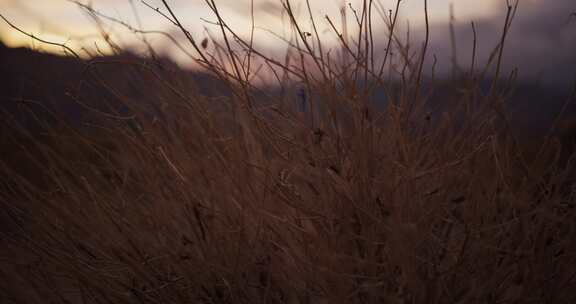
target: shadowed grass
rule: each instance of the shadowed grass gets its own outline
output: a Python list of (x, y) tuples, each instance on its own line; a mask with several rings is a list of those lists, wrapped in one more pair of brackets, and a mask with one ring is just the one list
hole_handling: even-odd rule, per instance
[[(371, 32), (371, 0), (356, 13), (358, 36), (342, 38), (338, 58), (321, 48), (317, 33), (301, 30), (287, 1), (284, 6), (295, 34), (284, 63), (267, 57), (241, 38), (220, 17), (215, 1), (207, 1), (214, 11), (224, 42), (212, 41), (212, 48), (197, 45), (165, 1), (165, 16), (185, 33), (198, 56), (197, 61), (221, 81), (222, 94), (205, 94), (182, 71), (145, 60), (111, 63), (113, 68), (125, 71), (126, 82), (112, 81), (96, 62), (87, 68), (88, 80), (109, 93), (109, 108), (78, 91), (77, 101), (87, 100), (100, 106), (89, 126), (75, 127), (65, 124), (42, 124), (42, 137), (31, 133), (15, 119), (3, 119), (2, 126), (11, 130), (9, 140), (24, 161), (32, 163), (32, 174), (18, 171), (19, 167), (2, 160), (0, 281), (7, 282), (0, 297), (16, 303), (512, 303), (573, 303), (576, 299), (576, 218), (572, 163), (562, 154), (562, 146), (551, 140), (537, 153), (530, 153), (509, 129), (504, 104), (506, 91), (494, 88), (483, 93), (473, 71), (454, 87), (454, 93), (442, 108), (431, 98), (434, 86), (423, 71), (425, 50), (413, 51), (394, 36), (394, 17), (389, 23), (389, 41), (407, 61), (377, 63)], [(277, 83), (277, 91), (255, 86), (254, 73), (262, 73)], [(401, 81), (399, 85), (381, 73), (384, 66)], [(384, 88), (386, 97), (377, 97), (376, 90)], [(138, 97), (127, 83), (137, 84)]]

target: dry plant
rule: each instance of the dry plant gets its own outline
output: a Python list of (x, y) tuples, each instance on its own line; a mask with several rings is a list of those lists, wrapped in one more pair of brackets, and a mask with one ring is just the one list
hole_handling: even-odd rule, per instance
[[(509, 132), (504, 106), (506, 93), (499, 78), (502, 54), (515, 7), (510, 4), (501, 40), (485, 70), (496, 60), (494, 84), (488, 93), (480, 89), (479, 80), (486, 72), (475, 72), (475, 53), (469, 70), (455, 86), (454, 94), (442, 108), (432, 98), (433, 80), (425, 70), (427, 40), (421, 48), (404, 43), (395, 31), (401, 1), (389, 12), (373, 0), (364, 0), (360, 8), (343, 8), (343, 14), (352, 13), (356, 22), (339, 29), (330, 17), (316, 21), (306, 0), (309, 24), (299, 23), (290, 1), (281, 1), (292, 32), (284, 61), (275, 59), (256, 49), (251, 38), (243, 39), (221, 16), (216, 1), (206, 0), (216, 19), (219, 38), (197, 42), (165, 0), (161, 9), (145, 3), (181, 31), (190, 47), (180, 45), (205, 71), (212, 74), (220, 95), (206, 93), (180, 69), (150, 59), (105, 62), (96, 60), (86, 63), (86, 75), (74, 98), (94, 114), (89, 126), (75, 127), (63, 122), (42, 124), (43, 136), (35, 135), (6, 114), (2, 126), (9, 129), (10, 141), (33, 170), (26, 175), (11, 163), (1, 162), (1, 223), (0, 296), (3, 303), (576, 303), (576, 194), (571, 178), (574, 171), (572, 159), (561, 159), (562, 148), (549, 138), (537, 153), (525, 153), (522, 143)], [(372, 28), (374, 14), (380, 14), (388, 28), (385, 51), (377, 49)], [(317, 28), (318, 22), (329, 24), (340, 43), (337, 49), (322, 44)], [(84, 5), (83, 9), (101, 22), (120, 22)], [(107, 92), (107, 101), (86, 92), (90, 83)], [(121, 82), (103, 77), (110, 68), (121, 70)], [(153, 33), (122, 24), (143, 37)], [(137, 96), (131, 95), (131, 83), (139, 83)], [(266, 89), (261, 85), (275, 82), (278, 89)]]

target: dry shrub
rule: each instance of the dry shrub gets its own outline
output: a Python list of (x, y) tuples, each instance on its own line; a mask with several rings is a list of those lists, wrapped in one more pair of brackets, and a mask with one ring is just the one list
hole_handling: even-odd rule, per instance
[[(111, 81), (94, 71), (92, 81), (109, 91), (109, 104), (123, 107), (101, 107), (90, 127), (44, 126), (49, 140), (37, 140), (23, 128), (7, 122), (15, 138), (26, 138), (26, 161), (37, 161), (37, 173), (45, 176), (40, 184), (3, 162), (1, 280), (6, 283), (0, 293), (7, 303), (340, 303), (575, 303), (576, 226), (571, 162), (560, 164), (561, 147), (549, 143), (536, 153), (524, 154), (522, 143), (509, 132), (501, 105), (505, 93), (496, 85), (488, 92), (479, 89), (479, 75), (472, 70), (456, 88), (450, 106), (439, 109), (430, 97), (429, 81), (422, 71), (424, 52), (418, 49), (412, 61), (410, 47), (393, 38), (390, 44), (405, 55), (405, 62), (388, 62), (385, 66), (404, 80), (398, 84), (383, 75), (371, 50), (370, 2), (359, 13), (359, 34), (354, 43), (341, 40), (340, 61), (321, 50), (317, 33), (306, 33), (291, 18), (295, 36), (285, 63), (265, 57), (218, 19), (228, 41), (211, 49), (197, 47), (190, 35), (188, 40), (198, 52), (198, 62), (220, 80), (221, 95), (203, 93), (182, 71), (142, 61), (116, 63), (127, 69), (126, 82)], [(279, 90), (262, 89), (251, 82), (255, 61), (269, 67), (269, 76), (278, 75)], [(136, 98), (125, 83), (138, 83)], [(395, 21), (387, 22), (392, 38)], [(253, 66), (241, 55), (254, 56)], [(285, 4), (286, 13), (292, 17), (291, 6)], [(177, 16), (166, 14), (179, 26)]]

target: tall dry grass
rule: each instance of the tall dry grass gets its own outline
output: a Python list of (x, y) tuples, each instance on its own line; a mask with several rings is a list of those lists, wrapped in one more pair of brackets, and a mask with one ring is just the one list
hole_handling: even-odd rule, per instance
[[(166, 1), (160, 13), (184, 33), (198, 63), (222, 82), (222, 95), (205, 94), (178, 69), (159, 66), (148, 60), (115, 63), (126, 72), (126, 81), (147, 88), (135, 99), (123, 83), (98, 76), (99, 62), (88, 64), (87, 73), (110, 93), (111, 103), (123, 103), (121, 112), (115, 107), (95, 109), (98, 120), (81, 129), (64, 123), (45, 125), (42, 140), (14, 121), (4, 120), (14, 144), (26, 142), (19, 148), (25, 162), (33, 163), (34, 173), (25, 175), (12, 164), (2, 162), (0, 296), (4, 303), (532, 303), (574, 303), (576, 299), (576, 212), (572, 162), (561, 158), (561, 147), (549, 138), (530, 154), (510, 130), (504, 108), (506, 89), (497, 78), (490, 92), (479, 89), (480, 74), (473, 66), (454, 88), (454, 95), (443, 108), (430, 98), (433, 83), (424, 67), (427, 49), (404, 44), (395, 32), (397, 9), (386, 20), (390, 34), (383, 61), (373, 39), (372, 19), (376, 8), (371, 0), (355, 12), (357, 23), (341, 30), (327, 17), (342, 45), (334, 51), (323, 45), (314, 25), (309, 33), (297, 20), (289, 2), (282, 2), (293, 32), (284, 62), (267, 57), (229, 28), (214, 1), (206, 1), (216, 17), (221, 39), (197, 43), (182, 25)], [(514, 7), (510, 7), (493, 65), (500, 71), (500, 60)], [(262, 73), (278, 84), (278, 90), (267, 90), (254, 84)], [(392, 49), (396, 53), (401, 60), (391, 60)]]

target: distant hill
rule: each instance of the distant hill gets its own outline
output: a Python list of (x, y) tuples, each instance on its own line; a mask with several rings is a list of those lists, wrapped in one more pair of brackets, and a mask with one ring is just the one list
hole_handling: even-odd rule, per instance
[(46, 107), (71, 123), (79, 124), (93, 113), (78, 103), (80, 102), (105, 112), (107, 107), (112, 106), (115, 111), (123, 112), (122, 97), (151, 101), (155, 94), (150, 94), (152, 73), (145, 73), (146, 70), (152, 71), (166, 80), (193, 90), (198, 90), (207, 95), (221, 94), (225, 89), (221, 82), (215, 78), (206, 74), (182, 70), (167, 59), (147, 60), (128, 53), (115, 56), (99, 57), (86, 61), (34, 51), (26, 48), (9, 48), (0, 43), (0, 82), (2, 86), (0, 90), (0, 110), (13, 115), (26, 124), (33, 124), (29, 112), (23, 108), (36, 109), (35, 113), (41, 115), (40, 107)]
[[(37, 165), (43, 162), (42, 145), (54, 145), (53, 137), (59, 133), (75, 131), (87, 135), (92, 140), (106, 142), (108, 135), (102, 133), (102, 128), (111, 123), (121, 123), (134, 128), (138, 123), (137, 119), (124, 119), (142, 108), (153, 115), (161, 115), (160, 108), (176, 98), (175, 93), (170, 91), (166, 83), (173, 89), (182, 92), (199, 92), (207, 96), (226, 95), (229, 91), (223, 83), (210, 75), (183, 70), (168, 60), (162, 58), (154, 60), (143, 59), (129, 53), (83, 60), (43, 53), (24, 48), (9, 48), (0, 43), (0, 165), (6, 165), (28, 178), (39, 179), (45, 170)], [(118, 117), (122, 119), (116, 120), (109, 117)], [(66, 157), (75, 158), (74, 154)]]
[[(186, 86), (193, 87), (207, 95), (220, 95), (227, 89), (218, 79), (205, 74), (181, 70), (176, 65), (165, 59), (156, 62), (140, 58), (128, 53), (115, 56), (94, 58), (90, 61), (80, 61), (72, 58), (43, 53), (24, 48), (9, 48), (0, 43), (0, 82), (2, 86), (0, 93), (0, 109), (15, 114), (22, 120), (26, 120), (28, 115), (19, 108), (24, 104), (40, 103), (61, 114), (71, 121), (78, 122), (87, 115), (86, 109), (76, 103), (75, 98), (85, 101), (98, 108), (103, 107), (102, 100), (116, 99), (94, 77), (102, 79), (111, 84), (128, 98), (139, 98), (150, 97), (148, 84), (142, 82), (142, 76), (129, 67), (140, 64), (157, 67), (160, 62), (164, 68), (157, 68), (155, 72), (159, 72), (170, 81), (186, 82)], [(556, 117), (570, 93), (569, 88), (546, 86), (534, 83), (517, 83), (507, 102), (517, 126), (530, 132), (543, 133)], [(454, 85), (449, 82), (441, 82), (435, 88), (434, 98), (442, 105), (445, 99), (453, 97), (455, 90)], [(576, 119), (576, 104), (572, 103), (567, 109), (566, 117)], [(166, 68), (171, 70), (166, 74)]]
[[(41, 131), (41, 122), (56, 123), (66, 123), (80, 129), (84, 128), (87, 122), (94, 122), (101, 118), (103, 113), (122, 116), (130, 113), (130, 104), (148, 108), (154, 111), (163, 104), (168, 104), (175, 98), (183, 98), (170, 91), (165, 85), (159, 86), (159, 78), (184, 93), (192, 90), (206, 96), (230, 95), (230, 90), (216, 78), (206, 74), (183, 70), (166, 59), (153, 60), (140, 58), (129, 53), (83, 61), (72, 58), (43, 53), (24, 48), (9, 48), (0, 43), (0, 114), (3, 119), (0, 143), (4, 147), (14, 146), (14, 142), (9, 140), (7, 134), (13, 133), (14, 122), (24, 127), (34, 134)], [(524, 138), (539, 137), (546, 133), (561, 110), (570, 93), (569, 89), (528, 83), (518, 83), (507, 101), (515, 131)], [(430, 103), (439, 105), (440, 110), (444, 107), (449, 107), (458, 95), (458, 84), (446, 81), (436, 84)], [(556, 133), (565, 141), (573, 141), (576, 137), (576, 106), (573, 99), (566, 109), (565, 117), (560, 124), (560, 130)], [(270, 89), (271, 96), (279, 94), (276, 90)], [(384, 98), (384, 94), (378, 92), (376, 98)], [(56, 113), (57, 117), (53, 117), (47, 110)], [(13, 121), (8, 126), (5, 121)]]

